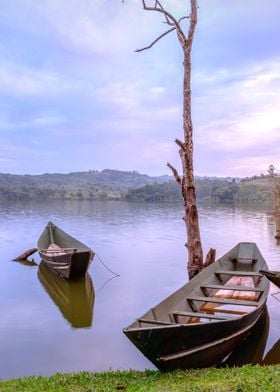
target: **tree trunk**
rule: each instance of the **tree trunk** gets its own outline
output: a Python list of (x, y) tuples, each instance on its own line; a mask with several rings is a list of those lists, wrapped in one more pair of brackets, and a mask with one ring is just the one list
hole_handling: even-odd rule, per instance
[[(173, 31), (176, 31), (178, 40), (183, 49), (184, 57), (184, 71), (183, 94), (183, 121), (184, 143), (176, 138), (176, 142), (180, 148), (179, 152), (182, 164), (182, 176), (180, 176), (175, 168), (169, 162), (167, 165), (172, 171), (176, 180), (181, 187), (184, 204), (185, 214), (183, 218), (185, 222), (187, 235), (187, 241), (185, 245), (188, 251), (188, 264), (187, 266), (189, 278), (190, 279), (203, 269), (203, 253), (200, 235), (199, 223), (195, 189), (193, 163), (193, 130), (191, 112), (191, 52), (195, 29), (197, 21), (197, 0), (190, 0), (191, 12), (189, 16), (182, 17), (178, 20), (163, 7), (159, 0), (155, 1), (154, 6), (147, 6), (146, 1), (142, 0), (143, 8), (148, 11), (152, 11), (160, 13), (164, 15), (166, 24), (172, 27), (157, 38), (149, 45), (141, 49), (135, 50), (138, 52), (149, 49), (162, 38)], [(180, 24), (184, 24), (185, 19), (189, 19), (189, 26), (187, 36)], [(207, 259), (208, 264), (214, 261), (215, 253), (213, 249), (211, 255)]]
[(188, 251), (188, 269), (189, 279), (191, 279), (201, 271), (203, 267), (203, 253), (200, 235), (198, 213), (197, 209), (196, 202), (195, 188), (187, 186), (184, 189), (184, 201), (185, 213), (184, 220), (186, 225), (187, 235), (187, 242), (185, 245)]
[(183, 174), (182, 185), (182, 192), (184, 203), (185, 214), (184, 219), (186, 225), (187, 237), (187, 241), (186, 245), (188, 252), (188, 269), (189, 279), (193, 278), (196, 274), (202, 270), (203, 266), (203, 253), (200, 234), (199, 223), (194, 179), (193, 160), (193, 129), (191, 111), (191, 50), (193, 35), (197, 19), (196, 3), (192, 8), (192, 15), (190, 29), (192, 33), (191, 38), (190, 35), (184, 50), (184, 72), (183, 95), (183, 120), (184, 142), (180, 151), (180, 155), (182, 163)]

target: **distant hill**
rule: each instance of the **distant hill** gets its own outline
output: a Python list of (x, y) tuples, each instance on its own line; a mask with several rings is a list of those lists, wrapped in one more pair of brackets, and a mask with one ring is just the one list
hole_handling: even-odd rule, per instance
[(55, 186), (81, 185), (79, 186), (102, 185), (107, 185), (111, 187), (119, 187), (126, 188), (143, 186), (147, 184), (156, 183), (161, 183), (169, 181), (172, 177), (170, 176), (164, 176), (152, 177), (145, 174), (141, 174), (136, 171), (123, 171), (106, 169), (100, 172), (95, 170), (90, 170), (86, 172), (74, 172), (67, 174), (56, 173), (52, 174), (47, 173), (39, 175), (17, 175), (0, 173), (0, 186), (36, 186), (41, 187)]
[[(17, 175), (0, 173), (0, 200), (65, 199), (94, 200), (117, 200), (140, 201), (181, 201), (182, 197), (180, 189), (172, 176), (150, 176), (133, 171), (106, 170), (101, 171), (91, 170), (84, 172), (75, 172), (67, 174), (56, 173), (52, 174), (47, 173), (39, 175)], [(256, 176), (251, 178), (241, 179), (211, 177), (196, 177), (196, 192), (198, 200), (213, 199), (223, 202), (240, 201), (263, 201), (272, 200), (272, 192), (271, 183), (268, 176)]]
[(52, 174), (47, 173), (39, 175), (22, 175), (6, 174), (0, 173), (0, 200), (52, 199), (119, 199), (123, 198), (125, 193), (131, 188), (135, 189), (150, 184), (169, 182), (172, 176), (162, 176), (154, 177), (139, 173), (135, 171), (123, 171), (106, 169), (100, 172), (95, 170), (90, 170), (86, 172), (75, 172), (67, 174), (56, 173)]

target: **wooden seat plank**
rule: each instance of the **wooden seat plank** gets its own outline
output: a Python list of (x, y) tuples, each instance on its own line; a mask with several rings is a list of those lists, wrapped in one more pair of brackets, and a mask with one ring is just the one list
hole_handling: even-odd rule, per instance
[(230, 260), (233, 262), (251, 261), (252, 263), (256, 263), (257, 261), (257, 259), (256, 258), (248, 257), (239, 257), (237, 258), (231, 258)]
[(230, 275), (235, 276), (233, 275), (240, 276), (246, 276), (257, 277), (261, 278), (262, 276), (263, 275), (257, 272), (246, 271), (230, 270), (216, 270), (215, 273), (215, 275), (222, 275), (220, 274), (226, 275)]
[(179, 311), (175, 311), (171, 313), (176, 317), (177, 316), (182, 316), (200, 318), (210, 319), (217, 320), (225, 320), (234, 318), (234, 317), (223, 315), (218, 315), (210, 314), (199, 312), (193, 312)]
[(193, 303), (194, 301), (203, 302), (208, 302), (215, 303), (223, 305), (231, 305), (250, 306), (258, 306), (259, 303), (257, 301), (241, 300), (237, 300), (224, 298), (212, 297), (196, 296), (198, 297), (190, 297), (186, 298), (186, 299), (193, 309), (195, 311), (197, 310), (194, 305)]
[(137, 320), (141, 323), (153, 324), (158, 325), (169, 325), (176, 324), (171, 322), (166, 322), (157, 320), (153, 320), (140, 318), (140, 319)]
[(246, 286), (230, 285), (220, 285), (211, 284), (207, 285), (202, 285), (201, 287), (202, 289), (206, 288), (207, 289), (215, 289), (220, 290), (220, 289), (224, 290), (243, 291), (248, 291), (263, 292), (264, 290), (259, 288)]

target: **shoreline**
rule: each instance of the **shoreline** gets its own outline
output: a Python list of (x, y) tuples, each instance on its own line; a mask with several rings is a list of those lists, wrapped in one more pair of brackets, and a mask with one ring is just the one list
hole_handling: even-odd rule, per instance
[(34, 392), (39, 391), (74, 392), (102, 392), (123, 391), (132, 392), (136, 391), (143, 392), (169, 391), (188, 392), (204, 392), (208, 391), (231, 392), (239, 392), (244, 391), (248, 392), (263, 391), (268, 391), (275, 392), (279, 390), (280, 370), (280, 364), (278, 365), (246, 365), (239, 368), (235, 367), (231, 368), (207, 368), (203, 369), (168, 372), (164, 373), (156, 370), (134, 371), (110, 371), (97, 373), (83, 372), (68, 374), (58, 373), (50, 377), (36, 376), (32, 376), (21, 378), (16, 378), (4, 381), (0, 381), (0, 392), (22, 391)]

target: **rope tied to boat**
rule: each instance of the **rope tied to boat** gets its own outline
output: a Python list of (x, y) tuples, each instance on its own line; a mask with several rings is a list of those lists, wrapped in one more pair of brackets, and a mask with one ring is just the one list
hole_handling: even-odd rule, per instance
[(99, 255), (95, 252), (95, 254), (100, 263), (109, 271), (115, 276), (118, 277), (116, 276), (120, 276), (120, 274), (118, 274), (111, 270), (102, 260)]

